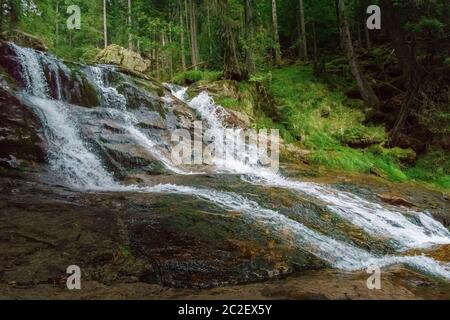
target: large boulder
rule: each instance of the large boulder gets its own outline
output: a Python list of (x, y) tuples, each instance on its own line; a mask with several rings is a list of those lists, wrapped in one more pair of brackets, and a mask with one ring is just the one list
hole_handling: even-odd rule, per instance
[(143, 73), (147, 71), (150, 68), (151, 64), (150, 60), (143, 58), (140, 54), (124, 48), (117, 45), (110, 45), (101, 51), (96, 58), (96, 61), (99, 63), (111, 64), (120, 66), (127, 69), (138, 72)]
[(0, 37), (1, 38), (6, 41), (13, 42), (23, 47), (27, 47), (32, 48), (36, 50), (43, 51), (48, 51), (47, 47), (42, 40), (37, 37), (18, 30), (13, 30), (9, 31), (1, 32)]

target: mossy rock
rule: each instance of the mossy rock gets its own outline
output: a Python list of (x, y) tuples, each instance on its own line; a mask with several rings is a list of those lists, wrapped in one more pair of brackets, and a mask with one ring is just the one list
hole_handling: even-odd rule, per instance
[(344, 133), (339, 137), (341, 142), (343, 144), (353, 148), (360, 149), (364, 149), (374, 145), (380, 144), (384, 142), (385, 138), (384, 134), (374, 130), (370, 130), (368, 127), (360, 127), (350, 128), (344, 131)]
[(43, 51), (49, 51), (43, 40), (35, 36), (16, 29), (15, 30), (7, 31), (1, 33), (0, 38), (6, 41), (13, 42), (23, 47), (27, 47), (32, 48), (36, 50)]

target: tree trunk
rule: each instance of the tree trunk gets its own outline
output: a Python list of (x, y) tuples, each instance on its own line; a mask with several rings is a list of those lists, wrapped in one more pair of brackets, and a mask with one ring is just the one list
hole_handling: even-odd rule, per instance
[(240, 62), (238, 56), (237, 38), (233, 29), (232, 22), (226, 17), (226, 13), (229, 12), (229, 0), (219, 0), (215, 2), (216, 6), (212, 7), (217, 11), (215, 13), (219, 20), (220, 24), (220, 29), (222, 36), (221, 41), (222, 45), (223, 69), (224, 78), (228, 79), (240, 81), (244, 79), (248, 75), (241, 70)]
[(103, 0), (103, 24), (104, 42), (104, 47), (106, 48), (108, 45), (108, 40), (107, 23), (107, 13), (106, 0)]
[(212, 59), (213, 51), (212, 35), (211, 28), (210, 9), (209, 2), (206, 2), (207, 16), (207, 29), (208, 33), (209, 51), (209, 59)]
[(352, 40), (348, 23), (345, 11), (346, 12), (344, 0), (338, 0), (338, 7), (340, 26), (341, 40), (353, 77), (354, 77), (361, 95), (366, 104), (371, 108), (377, 108), (380, 104), (379, 100), (375, 94), (372, 88), (360, 70), (354, 50)]
[(299, 0), (300, 12), (300, 20), (301, 34), (302, 56), (305, 61), (309, 60), (308, 59), (307, 41), (306, 32), (305, 21), (304, 2), (303, 0)]
[(366, 19), (366, 9), (371, 3), (371, 1), (369, 0), (361, 0), (360, 5), (360, 15), (364, 32), (365, 38), (366, 49), (369, 51), (371, 50), (371, 42), (369, 29), (367, 28)]
[(281, 50), (279, 34), (278, 22), (277, 9), (277, 5), (276, 0), (272, 0), (272, 13), (273, 31), (275, 50), (275, 65), (279, 66), (280, 64), (281, 66)]
[(245, 37), (245, 59), (246, 71), (248, 74), (246, 77), (255, 72), (256, 68), (254, 63), (252, 49), (252, 45), (254, 33), (253, 28), (253, 5), (252, 0), (245, 0), (245, 17), (244, 21), (245, 21), (244, 25)]
[(128, 48), (129, 50), (133, 50), (132, 35), (131, 31), (132, 25), (132, 17), (131, 4), (131, 0), (128, 0), (128, 26), (129, 30), (128, 41)]
[(55, 39), (54, 44), (56, 48), (58, 46), (59, 32), (59, 0), (57, 0), (56, 3), (56, 11), (55, 34)]
[(196, 13), (195, 0), (189, 0), (190, 22), (191, 45), (191, 61), (194, 68), (196, 71), (198, 68), (199, 59), (198, 54), (198, 48), (196, 22)]
[(369, 52), (371, 49), (371, 43), (369, 30), (365, 24), (363, 24), (364, 29), (365, 31), (366, 47)]
[(189, 11), (188, 0), (184, 0), (185, 10), (185, 19), (186, 27), (185, 29), (187, 33), (187, 42), (188, 48), (191, 48), (191, 37), (190, 28), (189, 15)]
[(181, 0), (178, 0), (179, 11), (180, 29), (180, 37), (181, 55), (181, 59), (183, 71), (186, 71), (186, 66), (185, 47), (185, 37), (183, 13), (181, 2)]
[(381, 7), (387, 28), (394, 48), (403, 72), (404, 77), (407, 82), (407, 92), (401, 107), (395, 124), (391, 133), (390, 145), (396, 145), (406, 120), (410, 113), (411, 106), (419, 89), (422, 76), (422, 73), (417, 62), (414, 46), (408, 44), (404, 31), (398, 20), (392, 2), (388, 0), (381, 0)]
[(317, 63), (318, 59), (317, 41), (316, 28), (315, 20), (313, 20), (313, 40), (314, 58), (314, 62)]

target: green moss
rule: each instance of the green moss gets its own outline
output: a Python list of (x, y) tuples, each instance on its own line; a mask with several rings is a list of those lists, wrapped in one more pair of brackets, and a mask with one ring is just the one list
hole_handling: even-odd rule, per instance
[(217, 104), (225, 108), (227, 108), (235, 110), (239, 110), (241, 104), (239, 100), (235, 98), (229, 97), (218, 97), (214, 99), (216, 103)]
[[(393, 181), (399, 181), (418, 180), (432, 183), (440, 187), (448, 188), (450, 184), (450, 177), (436, 169), (424, 166), (435, 162), (436, 154), (433, 161), (428, 157), (418, 162), (416, 167), (407, 167), (406, 164), (412, 165), (416, 159), (416, 153), (410, 149), (393, 148), (389, 149), (382, 146), (388, 137), (383, 127), (364, 126), (364, 115), (362, 111), (361, 104), (358, 100), (350, 100), (340, 92), (331, 89), (329, 85), (315, 78), (310, 67), (300, 65), (274, 70), (269, 89), (281, 111), (283, 116), (281, 123), (286, 131), (282, 135), (289, 142), (296, 140), (305, 147), (313, 151), (308, 157), (310, 163), (344, 171), (364, 173), (375, 173)], [(267, 127), (276, 127), (279, 122), (272, 123), (266, 119), (260, 120), (258, 125), (262, 124)], [(334, 61), (334, 66), (338, 65), (340, 61)], [(441, 160), (449, 157), (441, 155)], [(358, 147), (363, 149), (354, 149), (350, 146)], [(442, 163), (441, 168), (446, 167)]]
[(182, 72), (175, 75), (172, 81), (180, 85), (190, 85), (197, 82), (202, 80), (210, 82), (219, 80), (222, 76), (222, 72), (220, 71), (206, 71), (196, 70), (192, 70), (190, 71)]
[(122, 256), (127, 258), (132, 256), (132, 252), (130, 247), (128, 246), (120, 246), (119, 249), (119, 254)]
[(364, 147), (377, 144), (383, 143), (386, 139), (386, 134), (384, 129), (380, 127), (368, 127), (361, 125), (362, 126), (351, 127), (346, 129), (342, 132), (338, 132), (336, 135), (337, 138), (342, 144), (352, 146), (359, 146)]
[(406, 174), (410, 179), (418, 181), (424, 181), (428, 182), (437, 187), (448, 189), (450, 188), (450, 153), (447, 151), (439, 149), (432, 149), (425, 155), (419, 158), (415, 166), (407, 169)]

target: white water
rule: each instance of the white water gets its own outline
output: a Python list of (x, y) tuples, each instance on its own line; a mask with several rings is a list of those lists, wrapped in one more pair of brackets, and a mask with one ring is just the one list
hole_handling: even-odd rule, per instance
[[(216, 162), (222, 165), (222, 169), (237, 174), (242, 174), (244, 180), (251, 183), (272, 186), (294, 190), (323, 201), (330, 210), (355, 225), (363, 229), (370, 234), (375, 236), (394, 240), (398, 245), (399, 249), (404, 250), (411, 248), (424, 248), (439, 244), (450, 244), (450, 232), (440, 223), (436, 221), (427, 213), (418, 212), (405, 210), (410, 219), (393, 207), (384, 207), (377, 203), (373, 203), (352, 194), (317, 184), (296, 181), (285, 178), (269, 169), (258, 165), (254, 162), (250, 164), (243, 162), (238, 158), (230, 159), (226, 158)], [(188, 103), (190, 107), (197, 111), (210, 128), (223, 131), (227, 128), (223, 120), (226, 112), (222, 107), (215, 105), (214, 101), (206, 92), (202, 92)], [(173, 92), (175, 96), (186, 101), (186, 88), (179, 89)]]
[(48, 158), (50, 165), (53, 170), (61, 175), (73, 186), (80, 187), (92, 190), (100, 190), (106, 187), (113, 187), (117, 185), (112, 176), (103, 166), (100, 160), (85, 146), (77, 128), (75, 126), (72, 118), (66, 104), (60, 101), (45, 99), (33, 96), (25, 97), (36, 110), (41, 119), (49, 146), (48, 151)]
[(106, 108), (111, 108), (110, 112), (117, 118), (123, 119), (123, 127), (137, 143), (148, 151), (166, 167), (167, 169), (176, 174), (189, 174), (189, 173), (175, 166), (172, 162), (169, 157), (164, 154), (156, 143), (150, 139), (135, 126), (139, 122), (134, 115), (127, 111), (127, 101), (125, 97), (117, 91), (117, 89), (107, 84), (105, 80), (105, 70), (101, 66), (89, 67), (86, 73), (90, 80), (92, 81), (99, 91), (103, 98), (103, 106)]
[(404, 264), (427, 273), (433, 274), (450, 280), (450, 264), (440, 263), (430, 258), (423, 256), (386, 256), (382, 257), (373, 255), (366, 251), (346, 243), (340, 242), (310, 229), (298, 222), (292, 220), (278, 212), (260, 207), (257, 203), (237, 194), (229, 192), (221, 192), (213, 190), (173, 185), (158, 185), (158, 186), (147, 188), (132, 187), (131, 191), (169, 193), (188, 195), (193, 195), (231, 211), (237, 211), (243, 213), (250, 219), (261, 224), (265, 225), (273, 230), (275, 235), (286, 234), (290, 234), (295, 245), (306, 250), (321, 259), (340, 269), (351, 271), (362, 270), (372, 266), (383, 267), (396, 264)]
[(11, 42), (10, 45), (16, 53), (20, 63), (22, 67), (22, 75), (24, 78), (27, 92), (37, 97), (44, 98), (48, 97), (48, 88), (45, 76), (40, 59), (43, 54), (32, 49), (28, 48), (23, 48), (18, 46)]
[[(450, 265), (438, 262), (425, 256), (376, 256), (364, 250), (321, 234), (275, 211), (260, 207), (257, 203), (237, 194), (206, 189), (171, 185), (159, 185), (154, 187), (122, 186), (104, 169), (99, 158), (85, 146), (76, 126), (76, 120), (64, 102), (48, 99), (48, 88), (39, 59), (40, 54), (30, 49), (24, 49), (16, 47), (27, 82), (25, 97), (41, 117), (49, 145), (49, 158), (52, 168), (74, 185), (86, 189), (119, 192), (173, 193), (198, 197), (231, 211), (240, 211), (248, 218), (272, 229), (276, 235), (288, 233), (292, 235), (292, 240), (295, 244), (339, 269), (350, 270), (360, 270), (373, 265), (380, 267), (402, 263), (418, 269), (450, 280)], [(265, 169), (237, 162), (227, 165), (227, 169), (245, 175), (245, 179), (255, 183), (293, 189), (318, 198), (327, 203), (330, 209), (371, 233), (395, 239), (405, 247), (421, 247), (436, 243), (450, 243), (450, 237), (447, 230), (425, 213), (411, 213), (419, 215), (420, 225), (409, 221), (402, 213), (369, 202), (356, 196), (319, 185), (288, 180)], [(155, 144), (136, 128), (134, 115), (126, 111), (126, 103), (116, 89), (106, 85), (102, 75), (93, 81), (104, 94), (105, 101), (111, 103), (109, 111), (113, 115), (122, 119), (129, 133), (140, 143), (155, 151)], [(207, 95), (203, 94), (189, 104), (201, 113), (209, 124), (220, 128), (221, 123), (211, 99)], [(168, 168), (176, 173), (180, 171), (166, 159)], [(157, 153), (158, 158), (164, 163), (163, 156)], [(100, 71), (94, 68), (94, 72)]]
[[(62, 175), (71, 185), (91, 189), (98, 189), (106, 186), (110, 187), (115, 185), (113, 178), (104, 168), (96, 156), (86, 148), (79, 134), (78, 130), (75, 126), (75, 122), (70, 113), (65, 103), (61, 101), (51, 100), (49, 96), (49, 90), (43, 69), (41, 60), (50, 61), (43, 54), (32, 49), (19, 47), (13, 44), (11, 44), (17, 54), (23, 70), (23, 74), (26, 81), (26, 92), (23, 97), (35, 110), (41, 120), (49, 146), (48, 151), (48, 158), (51, 168), (56, 172)], [(50, 67), (53, 74), (58, 74), (55, 65), (51, 63)], [(57, 79), (58, 91), (58, 96), (61, 96), (61, 82)]]

